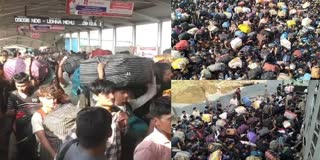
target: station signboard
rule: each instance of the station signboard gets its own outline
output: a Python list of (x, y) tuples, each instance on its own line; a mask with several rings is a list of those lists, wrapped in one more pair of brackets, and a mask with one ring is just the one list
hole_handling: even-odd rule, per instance
[(119, 17), (131, 17), (133, 12), (134, 6), (134, 2), (113, 1), (99, 0), (67, 0), (66, 7), (66, 13), (69, 15), (85, 15), (98, 16)]
[(100, 22), (96, 21), (79, 19), (75, 19), (59, 18), (40, 17), (33, 17), (19, 16), (15, 16), (14, 18), (14, 22), (17, 23), (21, 23), (38, 24), (55, 25), (72, 26), (76, 26), (95, 27), (101, 27), (102, 24)]

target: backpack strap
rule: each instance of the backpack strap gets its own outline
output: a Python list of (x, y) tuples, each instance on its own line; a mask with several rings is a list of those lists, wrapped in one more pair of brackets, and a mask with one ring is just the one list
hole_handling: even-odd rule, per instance
[(65, 155), (68, 150), (71, 146), (73, 144), (79, 141), (77, 140), (79, 139), (74, 139), (70, 141), (60, 150), (61, 151), (57, 154), (56, 159), (57, 160), (64, 160)]
[(44, 119), (46, 115), (46, 114), (41, 108), (36, 111), (37, 112), (40, 114), (41, 114), (42, 119)]

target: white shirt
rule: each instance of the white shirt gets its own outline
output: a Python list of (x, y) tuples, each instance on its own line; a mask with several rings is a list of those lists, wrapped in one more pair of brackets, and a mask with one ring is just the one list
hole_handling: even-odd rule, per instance
[(181, 120), (185, 119), (185, 118), (182, 117), (186, 116), (186, 121), (187, 120), (189, 120), (190, 115), (186, 113), (184, 115), (183, 113), (180, 117)]
[(239, 104), (238, 100), (236, 99), (238, 98), (233, 98), (231, 99), (230, 100), (230, 104), (233, 105), (238, 106)]
[(192, 113), (193, 117), (194, 115), (195, 117), (200, 116), (200, 111), (198, 110), (194, 110)]
[(42, 122), (43, 122), (41, 114), (37, 112), (35, 112), (32, 117), (31, 119), (32, 129), (33, 134), (34, 134), (39, 131), (44, 130), (44, 128)]

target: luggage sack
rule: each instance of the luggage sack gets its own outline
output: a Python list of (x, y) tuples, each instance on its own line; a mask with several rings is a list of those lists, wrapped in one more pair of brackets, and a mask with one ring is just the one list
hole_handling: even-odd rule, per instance
[(43, 121), (44, 126), (47, 138), (51, 144), (55, 149), (59, 149), (64, 141), (67, 135), (70, 133), (74, 126), (77, 114), (80, 110), (81, 109), (76, 107), (71, 104), (66, 104), (61, 106), (56, 110), (46, 115)]
[(264, 71), (269, 72), (278, 72), (279, 71), (279, 67), (276, 65), (268, 63), (265, 63), (263, 67)]
[(74, 55), (72, 56), (67, 58), (63, 65), (63, 67), (64, 71), (68, 73), (69, 74), (73, 74), (76, 69), (80, 66), (81, 60), (85, 60), (84, 59), (82, 56), (78, 55)]
[(153, 60), (145, 58), (131, 55), (111, 55), (107, 56), (99, 57), (87, 60), (81, 62), (80, 67), (80, 82), (85, 85), (87, 85), (94, 81), (98, 78), (97, 67), (99, 62), (107, 62), (104, 71), (106, 80), (109, 80), (117, 84), (122, 83), (120, 84), (127, 85), (144, 85), (152, 81)]
[(211, 72), (224, 71), (226, 70), (226, 65), (223, 63), (216, 63), (214, 64), (209, 66), (208, 68)]

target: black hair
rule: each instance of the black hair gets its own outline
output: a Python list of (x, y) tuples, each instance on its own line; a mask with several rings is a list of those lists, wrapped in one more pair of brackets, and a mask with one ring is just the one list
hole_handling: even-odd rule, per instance
[(76, 134), (79, 140), (80, 145), (86, 148), (93, 148), (98, 146), (102, 143), (105, 143), (108, 137), (109, 133), (112, 133), (111, 122), (112, 124), (112, 115), (105, 109), (98, 107), (87, 107), (78, 112), (76, 120)]
[(23, 72), (20, 72), (18, 73), (13, 76), (13, 81), (14, 79), (15, 83), (25, 83), (29, 81), (29, 75)]
[(163, 115), (166, 115), (171, 114), (171, 101), (169, 97), (161, 97), (159, 98), (154, 101), (153, 102), (150, 106), (149, 110), (152, 117), (159, 117)]
[(110, 81), (106, 80), (97, 80), (91, 83), (89, 89), (90, 87), (91, 92), (92, 92), (97, 95), (101, 93), (107, 93), (105, 94), (113, 92), (115, 87), (116, 87), (114, 83)]

